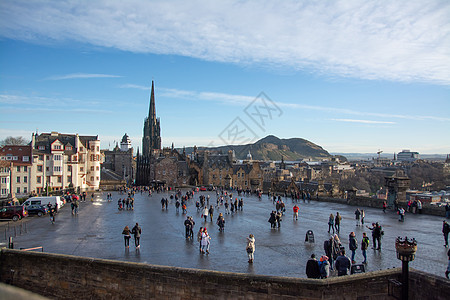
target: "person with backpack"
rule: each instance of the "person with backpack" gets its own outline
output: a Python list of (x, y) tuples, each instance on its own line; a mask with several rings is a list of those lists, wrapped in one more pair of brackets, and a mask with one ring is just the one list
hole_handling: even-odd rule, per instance
[(335, 265), (336, 269), (338, 272), (338, 276), (341, 276), (348, 275), (351, 267), (351, 262), (349, 258), (345, 255), (345, 251), (343, 248), (340, 252), (340, 256), (337, 257)]
[(370, 244), (369, 238), (368, 238), (366, 233), (364, 231), (363, 236), (361, 243), (361, 246), (362, 254), (364, 258), (364, 261), (361, 263), (366, 264), (367, 262), (367, 258), (366, 251), (368, 248)]
[(354, 232), (351, 232), (349, 236), (349, 248), (351, 251), (352, 252), (351, 259), (352, 264), (354, 264), (357, 262), (353, 259), (355, 258), (356, 250), (358, 247), (358, 245), (356, 237)]
[(250, 234), (248, 238), (247, 236), (247, 241), (246, 250), (248, 257), (249, 258), (248, 263), (253, 263), (254, 258), (255, 244), (255, 239), (253, 234)]
[(216, 222), (219, 227), (219, 231), (222, 232), (224, 231), (224, 228), (225, 220), (222, 213), (221, 214), (220, 212), (218, 217), (217, 222)]
[(330, 273), (330, 264), (328, 260), (329, 259), (328, 256), (324, 256), (326, 255), (320, 257), (319, 264), (320, 278), (324, 279), (329, 277)]

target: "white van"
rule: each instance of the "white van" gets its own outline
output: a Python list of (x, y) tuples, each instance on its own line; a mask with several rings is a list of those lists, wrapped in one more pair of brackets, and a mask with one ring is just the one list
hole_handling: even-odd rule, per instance
[(64, 204), (64, 200), (62, 197), (58, 196), (38, 196), (36, 197), (32, 197), (28, 199), (22, 204), (25, 208), (29, 206), (30, 205), (40, 205), (45, 206), (49, 203), (51, 203), (54, 207), (56, 202), (58, 204), (58, 208), (61, 208)]

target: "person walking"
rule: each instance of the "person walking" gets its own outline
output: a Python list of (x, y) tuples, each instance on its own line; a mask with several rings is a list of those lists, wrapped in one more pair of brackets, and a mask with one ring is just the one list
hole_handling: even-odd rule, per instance
[(361, 212), (359, 208), (357, 208), (355, 212), (356, 224), (356, 226), (360, 226), (361, 224), (360, 222)]
[(217, 222), (216, 222), (219, 227), (219, 231), (222, 232), (224, 231), (224, 228), (225, 220), (222, 213), (221, 214), (220, 212), (218, 217)]
[(202, 239), (203, 227), (200, 227), (200, 228), (197, 234), (197, 240), (199, 243), (199, 250), (201, 254), (202, 252)]
[(349, 271), (351, 267), (351, 262), (349, 258), (345, 255), (345, 251), (343, 248), (340, 253), (340, 256), (337, 257), (335, 264), (336, 269), (338, 272), (338, 276), (344, 276), (349, 274)]
[(132, 234), (134, 235), (135, 244), (137, 250), (138, 249), (140, 248), (140, 237), (142, 232), (141, 228), (138, 223), (136, 223), (132, 230)]
[(293, 218), (294, 220), (298, 220), (298, 217), (299, 207), (295, 204), (293, 208)]
[(207, 206), (205, 206), (203, 210), (202, 215), (204, 219), (205, 222), (207, 222), (208, 215), (209, 211)]
[(363, 233), (363, 237), (361, 242), (361, 246), (362, 254), (364, 258), (363, 264), (367, 264), (367, 258), (366, 251), (368, 248), (370, 244), (369, 238), (368, 238), (366, 233), (364, 231)]
[(334, 215), (332, 214), (330, 214), (328, 223), (329, 227), (328, 229), (328, 233), (330, 233), (330, 230), (333, 229), (333, 234), (335, 233), (334, 224)]
[(276, 212), (274, 211), (273, 210), (270, 214), (269, 220), (268, 221), (271, 225), (271, 229), (276, 227)]
[(342, 218), (340, 214), (338, 213), (340, 212), (336, 212), (335, 223), (335, 228), (338, 235), (340, 231), (340, 225)]
[(382, 205), (383, 209), (383, 213), (386, 213), (387, 203), (386, 201), (383, 201), (383, 207)]
[(248, 256), (248, 263), (253, 263), (254, 258), (255, 246), (255, 239), (253, 234), (250, 234), (249, 237), (247, 237), (246, 251)]
[(365, 226), (364, 225), (365, 211), (363, 210), (361, 210), (361, 226)]
[(321, 276), (318, 262), (315, 257), (315, 254), (311, 254), (311, 256), (306, 265), (306, 274), (308, 278), (320, 279)]
[(277, 227), (279, 228), (281, 227), (282, 215), (283, 214), (282, 211), (280, 211), (276, 213), (276, 217)]
[(129, 248), (129, 241), (131, 237), (131, 232), (128, 226), (124, 226), (126, 227), (124, 228), (122, 233), (124, 236), (124, 238), (125, 248)]
[(210, 207), (208, 211), (209, 213), (211, 223), (212, 221), (213, 223), (213, 218), (214, 210), (213, 205), (210, 205)]
[(357, 240), (354, 232), (351, 232), (349, 236), (349, 249), (350, 249), (352, 254), (351, 256), (351, 260), (352, 264), (356, 263), (355, 258), (356, 250), (358, 247)]
[(450, 230), (450, 226), (444, 219), (443, 223), (442, 234), (443, 232), (445, 244), (443, 245), (446, 247), (448, 247), (448, 238)]
[(404, 222), (404, 219), (405, 211), (401, 206), (398, 211), (399, 219), (400, 222)]

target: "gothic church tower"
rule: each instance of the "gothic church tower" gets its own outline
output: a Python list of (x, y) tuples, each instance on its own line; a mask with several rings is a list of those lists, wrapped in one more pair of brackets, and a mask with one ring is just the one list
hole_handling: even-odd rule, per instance
[(145, 118), (144, 123), (143, 136), (142, 145), (143, 149), (142, 156), (150, 157), (154, 149), (155, 150), (161, 150), (160, 123), (160, 119), (156, 117), (155, 101), (154, 90), (154, 83), (152, 80), (152, 84), (150, 100), (149, 115)]

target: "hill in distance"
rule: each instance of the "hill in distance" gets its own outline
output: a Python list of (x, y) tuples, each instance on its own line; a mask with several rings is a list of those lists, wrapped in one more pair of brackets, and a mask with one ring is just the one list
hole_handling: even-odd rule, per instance
[[(273, 135), (269, 135), (252, 144), (242, 145), (231, 145), (216, 147), (198, 147), (199, 150), (205, 150), (216, 151), (226, 153), (230, 150), (234, 150), (237, 159), (246, 159), (249, 151), (251, 152), (252, 158), (256, 160), (271, 161), (284, 159), (285, 160), (300, 160), (308, 158), (315, 160), (319, 160), (333, 157), (328, 152), (321, 147), (307, 140), (300, 138), (281, 139)], [(187, 153), (193, 153), (193, 146), (185, 149)]]

